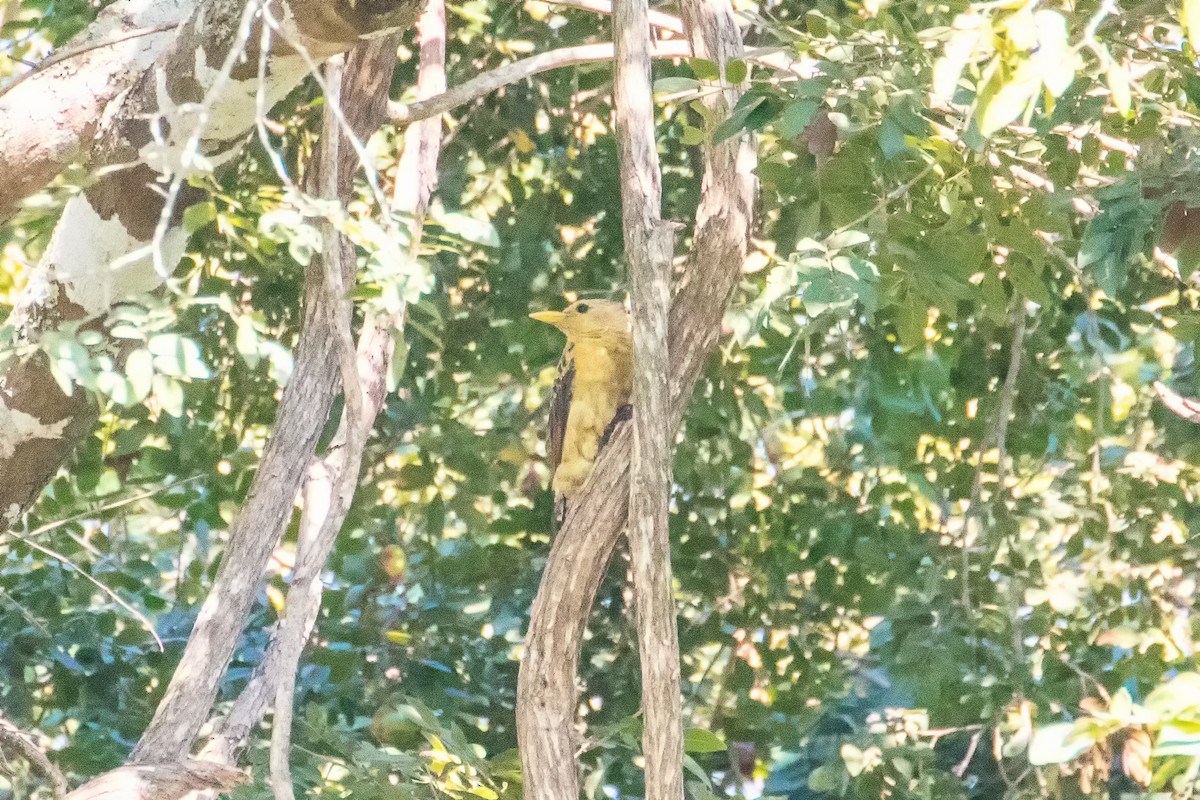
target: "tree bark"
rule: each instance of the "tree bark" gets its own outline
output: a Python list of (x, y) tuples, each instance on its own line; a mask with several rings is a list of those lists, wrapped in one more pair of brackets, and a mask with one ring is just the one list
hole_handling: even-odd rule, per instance
[(182, 761), (157, 764), (126, 765), (103, 774), (70, 793), (66, 800), (177, 800), (198, 791), (229, 791), (247, 778), (242, 772), (228, 766), (191, 759)]
[(613, 7), (615, 130), (618, 141), (625, 249), (631, 291), (634, 376), (632, 397), (634, 410), (628, 536), (630, 544), (642, 683), (643, 751), (645, 762), (645, 797), (649, 800), (683, 800), (683, 756), (679, 653), (668, 530), (672, 451), (669, 438), (668, 329), (673, 228), (661, 219), (661, 173), (656, 146), (652, 89), (649, 14), (647, 0), (615, 0)]
[[(306, 473), (295, 465), (309, 463), (332, 403), (339, 376), (345, 376), (338, 347), (348, 334), (352, 309), (346, 298), (354, 279), (354, 257), (342, 257), (340, 275), (331, 273), (319, 258), (306, 275), (306, 312), (294, 377), (284, 393), (271, 437), (245, 504), (235, 524), (219, 573), (197, 620), (182, 659), (151, 724), (130, 757), (135, 762), (173, 760), (186, 754), (207, 715), (262, 581), (267, 561), (292, 513), (294, 500)], [(376, 91), (372, 100), (343, 110), (357, 135), (365, 138), (382, 120), (386, 91)], [(330, 549), (350, 499), (339, 496), (328, 515), (312, 515)], [(350, 192), (350, 166), (358, 160), (351, 147), (339, 148), (339, 173), (334, 181), (339, 194)], [(312, 600), (296, 604), (308, 607), (294, 616), (297, 623), (316, 617)], [(310, 586), (324, 561), (307, 565), (303, 583)], [(361, 461), (361, 442), (355, 459), (342, 465), (356, 476)], [(394, 47), (382, 66), (383, 75), (390, 75)], [(289, 662), (293, 670), (304, 638), (300, 640)], [(288, 659), (280, 659), (279, 669), (287, 669)]]
[[(575, 499), (553, 544), (531, 616), (518, 682), (517, 719), (526, 800), (561, 800), (579, 797), (575, 735), (576, 679), (580, 648), (588, 615), (605, 568), (626, 522), (631, 438), (628, 424), (621, 424), (602, 453), (580, 496)], [(727, 302), (740, 276), (749, 234), (756, 191), (756, 154), (753, 138), (743, 135), (704, 149), (705, 163), (701, 197), (688, 265), (676, 286), (668, 323), (671, 372), (670, 432), (674, 436), (704, 364), (716, 344)], [(740, 36), (729, 0), (684, 0), (684, 15), (695, 54), (722, 64), (743, 54)], [(704, 100), (719, 114), (727, 116), (740, 91), (732, 86), (728, 91), (714, 93)]]
[(63, 51), (94, 47), (72, 58), (36, 72), (0, 94), (0, 118), (6, 121), (0, 128), (0, 174), (6, 177), (0, 184), (0, 223), (9, 218), (21, 200), (44, 186), (74, 160), (87, 160), (87, 151), (97, 135), (104, 110), (115, 97), (132, 86), (170, 44), (175, 32), (162, 27), (182, 24), (194, 10), (197, 0), (123, 0), (102, 10), (94, 23), (62, 47)]

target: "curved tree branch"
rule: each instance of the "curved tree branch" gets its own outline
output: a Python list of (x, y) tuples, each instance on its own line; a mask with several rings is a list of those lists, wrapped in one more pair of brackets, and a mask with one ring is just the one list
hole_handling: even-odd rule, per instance
[[(274, 634), (259, 667), (200, 756), (233, 764), (277, 694), (279, 683), (287, 673), (293, 672), (318, 616), (322, 590), (320, 576), (349, 506), (349, 498), (335, 503), (334, 489), (350, 474), (360, 474), (361, 446), (348, 447), (350, 418), (344, 413), (328, 456), (311, 464), (304, 488), (300, 546), (287, 597), (283, 621)], [(395, 183), (392, 208), (408, 221), (409, 257), (416, 257), (423, 221), (435, 184), (442, 129), (441, 120), (433, 119), (411, 126), (406, 132)], [(354, 134), (365, 140), (383, 120), (390, 72), (399, 38), (387, 37), (361, 45), (349, 55), (343, 83), (344, 111)], [(386, 399), (386, 384), (394, 351), (394, 332), (403, 328), (403, 314), (368, 317), (358, 343), (357, 363), (363, 410), (356, 420), (363, 443)], [(418, 95), (431, 96), (445, 89), (445, 4), (431, 1), (420, 20), (421, 45)], [(350, 183), (339, 180), (339, 192), (349, 193)], [(342, 161), (339, 178), (354, 165)]]

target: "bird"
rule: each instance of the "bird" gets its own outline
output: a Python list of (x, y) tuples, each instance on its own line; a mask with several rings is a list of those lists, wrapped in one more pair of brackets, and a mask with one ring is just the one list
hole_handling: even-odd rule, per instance
[(629, 316), (624, 304), (609, 300), (579, 300), (562, 311), (539, 311), (529, 315), (532, 319), (552, 325), (566, 335), (566, 343), (559, 364), (550, 411), (547, 455), (551, 470), (551, 487), (555, 493), (566, 497), (577, 493), (589, 476), (596, 457), (616, 422), (631, 415), (629, 400), (632, 388), (632, 345)]

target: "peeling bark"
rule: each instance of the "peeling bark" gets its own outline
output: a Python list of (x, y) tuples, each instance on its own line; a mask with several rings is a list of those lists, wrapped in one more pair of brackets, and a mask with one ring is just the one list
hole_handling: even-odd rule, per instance
[[(153, 29), (184, 22), (196, 7), (196, 0), (124, 0), (102, 10), (93, 25), (63, 46), (64, 51), (95, 45), (102, 45), (39, 72), (0, 95), (0, 118), (6, 121), (0, 129), (0, 173), (6, 177), (0, 184), (0, 222), (8, 218), (23, 198), (43, 187), (74, 160), (88, 160), (88, 152), (99, 130), (103, 112), (112, 100), (131, 87), (165, 50), (175, 34), (171, 31)], [(147, 33), (118, 41), (142, 30)]]

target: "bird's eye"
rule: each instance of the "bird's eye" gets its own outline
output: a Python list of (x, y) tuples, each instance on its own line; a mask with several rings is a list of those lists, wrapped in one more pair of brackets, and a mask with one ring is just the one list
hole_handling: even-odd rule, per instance
[(586, 313), (590, 310), (588, 304), (582, 303), (576, 307), (577, 313)]

